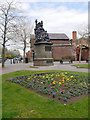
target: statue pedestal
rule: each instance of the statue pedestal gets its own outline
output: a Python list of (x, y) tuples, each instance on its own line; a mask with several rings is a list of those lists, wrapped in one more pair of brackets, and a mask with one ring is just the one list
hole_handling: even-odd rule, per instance
[(50, 42), (37, 42), (39, 43), (35, 43), (35, 51), (34, 62), (34, 66), (49, 66), (53, 65), (52, 51), (52, 46), (51, 48), (52, 43)]

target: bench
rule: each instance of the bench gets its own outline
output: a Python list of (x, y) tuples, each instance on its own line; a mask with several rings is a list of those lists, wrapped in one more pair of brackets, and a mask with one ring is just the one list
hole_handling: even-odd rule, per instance
[(60, 63), (63, 64), (63, 62), (67, 62), (72, 63), (74, 62), (70, 59), (62, 59), (61, 58)]

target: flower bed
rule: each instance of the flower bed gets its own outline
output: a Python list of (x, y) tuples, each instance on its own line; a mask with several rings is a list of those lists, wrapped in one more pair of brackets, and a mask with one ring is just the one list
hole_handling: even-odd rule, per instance
[(18, 84), (31, 90), (39, 94), (48, 98), (53, 99), (55, 100), (63, 103), (67, 103), (67, 104), (71, 102), (78, 100), (76, 99), (81, 99), (81, 98), (86, 96), (88, 93), (88, 77), (86, 76), (79, 76), (78, 74), (74, 74), (66, 72), (53, 72), (51, 73), (47, 73), (35, 74), (28, 76), (23, 76), (12, 78), (8, 80), (6, 80), (17, 84)]

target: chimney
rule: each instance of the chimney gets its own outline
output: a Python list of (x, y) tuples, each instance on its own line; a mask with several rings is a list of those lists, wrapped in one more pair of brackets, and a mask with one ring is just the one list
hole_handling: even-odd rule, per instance
[(75, 31), (72, 32), (72, 37), (73, 41), (76, 41), (77, 37), (77, 32)]

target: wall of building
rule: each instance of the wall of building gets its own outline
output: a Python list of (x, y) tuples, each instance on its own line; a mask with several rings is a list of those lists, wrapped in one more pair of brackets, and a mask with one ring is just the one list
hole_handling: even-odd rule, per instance
[[(52, 55), (54, 59), (59, 60), (64, 56), (72, 56), (73, 54), (73, 48), (74, 47), (70, 46), (70, 42), (68, 38), (68, 40), (60, 40), (54, 39), (56, 40), (52, 40), (50, 41), (54, 44), (52, 45), (56, 44), (61, 46), (56, 46), (52, 46)], [(31, 40), (31, 53), (33, 49), (35, 52), (35, 44), (34, 46), (35, 41), (34, 36)], [(68, 46), (66, 46), (65, 45), (65, 43), (67, 45), (68, 43)], [(40, 50), (41, 51), (40, 54), (42, 54), (42, 51)], [(62, 46), (62, 45), (64, 45), (64, 46)]]
[(52, 40), (50, 41), (54, 44), (70, 44), (70, 43), (69, 39), (68, 41), (64, 40)]
[(69, 46), (61, 47), (57, 46), (56, 48), (55, 46), (53, 47), (52, 48), (53, 53), (52, 51), (53, 55), (54, 60), (55, 59), (60, 59), (58, 60), (62, 59), (62, 57), (68, 56), (72, 56), (73, 54), (73, 47)]
[[(85, 48), (83, 48), (81, 54), (81, 60), (85, 60), (89, 58), (89, 48), (87, 47)], [(81, 48), (77, 47), (76, 52), (76, 57), (78, 61), (79, 59), (80, 49)]]

